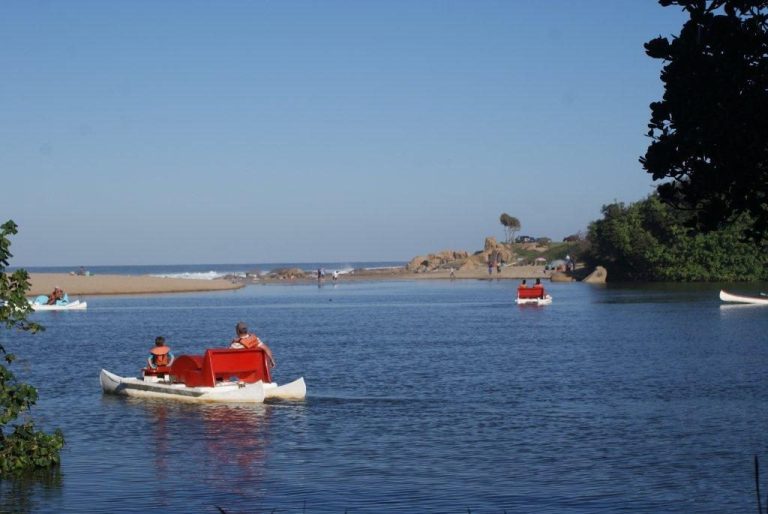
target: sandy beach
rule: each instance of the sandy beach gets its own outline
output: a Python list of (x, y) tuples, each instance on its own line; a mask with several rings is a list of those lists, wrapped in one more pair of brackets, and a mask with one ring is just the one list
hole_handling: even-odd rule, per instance
[(147, 275), (136, 276), (122, 275), (96, 275), (88, 276), (72, 275), (61, 273), (30, 273), (31, 287), (27, 295), (33, 296), (50, 293), (55, 287), (59, 287), (69, 295), (100, 295), (123, 294), (150, 294), (229, 290), (241, 288), (244, 284), (222, 279), (212, 280), (202, 280), (155, 277)]

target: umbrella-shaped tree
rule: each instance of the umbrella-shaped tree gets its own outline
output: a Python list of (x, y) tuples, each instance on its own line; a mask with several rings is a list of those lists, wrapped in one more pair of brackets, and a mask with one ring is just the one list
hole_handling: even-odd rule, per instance
[(506, 213), (502, 213), (500, 217), (500, 223), (504, 226), (506, 238), (506, 243), (511, 243), (514, 239), (514, 234), (518, 232), (521, 227), (520, 222), (517, 218), (510, 215)]

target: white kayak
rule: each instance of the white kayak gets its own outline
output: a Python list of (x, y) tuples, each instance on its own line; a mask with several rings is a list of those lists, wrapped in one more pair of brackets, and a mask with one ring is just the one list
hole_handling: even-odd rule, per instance
[(758, 297), (738, 295), (732, 294), (725, 291), (721, 290), (719, 294), (720, 300), (724, 302), (747, 303), (747, 304), (768, 305), (768, 297)]
[(33, 310), (38, 311), (51, 311), (74, 310), (83, 310), (87, 309), (87, 302), (84, 301), (76, 300), (77, 301), (63, 302), (51, 305), (39, 303), (37, 303), (30, 301), (31, 306)]
[(548, 305), (552, 303), (552, 297), (548, 294), (541, 298), (516, 298), (515, 302), (519, 305)]
[(102, 369), (100, 375), (100, 380), (103, 391), (107, 393), (136, 397), (170, 399), (191, 402), (221, 402), (244, 403), (261, 403), (266, 399), (272, 398), (281, 399), (304, 399), (306, 395), (306, 387), (303, 377), (281, 386), (275, 383), (267, 383), (260, 381), (254, 383), (234, 382), (229, 381), (218, 383), (213, 387), (189, 387), (182, 383), (172, 383), (164, 378), (153, 376), (146, 376), (142, 378), (128, 377), (121, 377), (106, 370)]

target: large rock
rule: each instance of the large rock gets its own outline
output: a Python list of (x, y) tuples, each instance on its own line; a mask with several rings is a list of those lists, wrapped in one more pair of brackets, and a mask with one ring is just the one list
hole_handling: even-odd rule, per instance
[(593, 283), (602, 284), (606, 282), (607, 276), (607, 270), (601, 266), (597, 266), (593, 272), (586, 277), (583, 281), (589, 283)]
[(550, 280), (553, 282), (572, 282), (576, 280), (570, 275), (564, 272), (557, 271), (550, 274)]
[(513, 251), (505, 244), (497, 242), (496, 237), (486, 237), (482, 254), (483, 259), (487, 264), (489, 256), (494, 263), (499, 256), (503, 262), (508, 263), (512, 262), (515, 255)]
[(445, 250), (441, 252), (415, 257), (406, 265), (406, 270), (413, 272), (425, 272), (443, 268), (460, 268), (469, 256), (468, 252), (462, 251)]
[(276, 269), (269, 273), (270, 278), (283, 280), (286, 279), (296, 279), (305, 278), (306, 275), (304, 271), (298, 268), (280, 268)]

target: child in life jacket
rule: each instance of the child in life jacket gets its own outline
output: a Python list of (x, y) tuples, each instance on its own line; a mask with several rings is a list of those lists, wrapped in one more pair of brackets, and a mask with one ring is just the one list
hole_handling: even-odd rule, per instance
[(165, 338), (159, 335), (155, 340), (155, 346), (150, 349), (150, 355), (147, 360), (149, 367), (153, 369), (163, 366), (170, 366), (174, 360), (174, 356), (171, 352), (169, 347), (165, 345)]
[(259, 339), (256, 335), (248, 333), (248, 329), (246, 324), (240, 321), (236, 326), (236, 337), (231, 341), (230, 348), (237, 349), (244, 349), (259, 348), (263, 350), (267, 357), (267, 361), (270, 367), (275, 367), (276, 364), (271, 351), (269, 347)]

